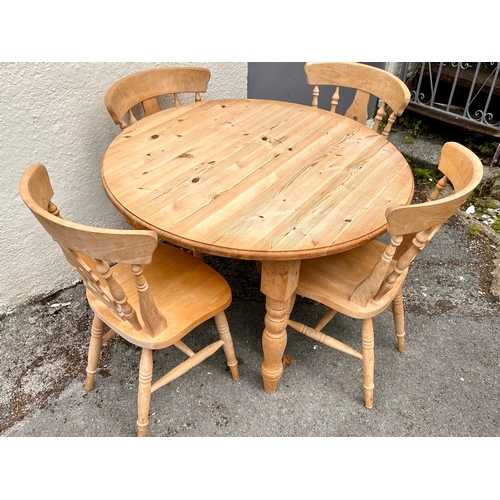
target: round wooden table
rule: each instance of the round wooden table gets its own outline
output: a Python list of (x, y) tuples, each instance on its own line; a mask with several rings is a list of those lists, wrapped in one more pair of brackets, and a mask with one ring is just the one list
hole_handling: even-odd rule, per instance
[(301, 260), (328, 255), (353, 248), (382, 234), (386, 229), (385, 211), (390, 205), (411, 203), (414, 185), (412, 172), (403, 156), (387, 139), (360, 123), (331, 112), (303, 105), (270, 100), (228, 99), (200, 102), (162, 111), (141, 120), (121, 132), (107, 149), (102, 161), (101, 172), (104, 188), (112, 203), (134, 226), (152, 229), (163, 239), (177, 245), (204, 253), (261, 262), (261, 290), (266, 296), (266, 314), (263, 341), (264, 357), (261, 368), (265, 391), (274, 393), (283, 370), (282, 357), (286, 343), (286, 326), (289, 299), (296, 287)]

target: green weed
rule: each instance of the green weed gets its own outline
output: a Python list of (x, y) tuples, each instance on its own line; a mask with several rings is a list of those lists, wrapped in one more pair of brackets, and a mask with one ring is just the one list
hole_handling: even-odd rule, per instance
[(494, 155), (500, 143), (489, 139), (473, 137), (467, 137), (464, 142), (464, 145), (473, 151), (481, 154), (490, 156)]
[(436, 183), (444, 176), (440, 171), (434, 171), (429, 169), (421, 168), (414, 168), (415, 179), (418, 185), (420, 185), (428, 183), (431, 189), (435, 187)]
[(470, 227), (469, 232), (472, 236), (477, 236), (480, 232), (480, 227), (474, 224)]
[(415, 140), (419, 138), (422, 133), (428, 129), (428, 125), (423, 118), (417, 118), (413, 116), (406, 116), (402, 115), (404, 116), (399, 117), (398, 122), (407, 131), (408, 135), (405, 140), (406, 142), (411, 143), (415, 142)]
[(500, 220), (498, 216), (495, 222), (491, 225), (491, 227), (496, 233), (500, 234)]

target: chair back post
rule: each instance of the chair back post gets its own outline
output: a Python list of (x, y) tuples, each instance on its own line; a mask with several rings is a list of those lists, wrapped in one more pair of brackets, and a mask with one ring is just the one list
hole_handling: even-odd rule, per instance
[(387, 274), (388, 269), (393, 260), (394, 255), (397, 249), (403, 240), (402, 236), (395, 236), (391, 238), (390, 244), (386, 248), (381, 257), (374, 267), (372, 271), (365, 280), (358, 285), (351, 296), (350, 301), (363, 307), (367, 305), (368, 303), (376, 293)]
[(151, 294), (146, 280), (143, 274), (142, 266), (135, 264), (131, 265), (131, 271), (134, 276), (138, 295), (141, 314), (145, 328), (151, 338), (155, 338), (158, 334), (167, 328), (167, 321), (163, 314), (158, 311), (153, 298)]
[[(432, 228), (429, 229), (418, 233), (412, 240), (412, 244), (402, 255), (396, 262), (391, 273), (383, 280), (376, 294), (374, 294), (373, 299), (379, 302), (386, 293), (391, 290), (398, 279), (408, 268), (411, 263), (425, 246), (428, 243)], [(399, 236), (402, 242), (403, 237)]]
[(360, 63), (350, 62), (314, 62), (305, 64), (304, 69), (308, 84), (313, 85), (313, 106), (317, 106), (320, 85), (335, 85), (335, 91), (332, 101), (331, 110), (336, 111), (340, 87), (346, 87), (356, 90), (353, 102), (344, 115), (365, 124), (368, 118), (368, 105), (371, 95), (376, 97), (382, 102), (374, 118), (373, 130), (377, 130), (386, 112), (386, 105), (392, 110), (387, 123), (382, 132), (383, 137), (388, 135), (396, 118), (402, 115), (410, 100), (410, 93), (408, 88), (399, 78), (384, 70)]

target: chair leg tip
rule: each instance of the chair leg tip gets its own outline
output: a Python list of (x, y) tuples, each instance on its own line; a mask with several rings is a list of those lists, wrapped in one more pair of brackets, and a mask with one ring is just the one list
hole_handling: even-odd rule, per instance
[(231, 374), (234, 381), (239, 381), (240, 379), (240, 375), (239, 371), (237, 367), (231, 367)]
[(372, 409), (373, 405), (373, 396), (371, 395), (367, 396), (365, 396), (365, 407), (368, 409)]
[(147, 427), (148, 423), (144, 424), (137, 423), (137, 436), (140, 437), (146, 437), (147, 433)]

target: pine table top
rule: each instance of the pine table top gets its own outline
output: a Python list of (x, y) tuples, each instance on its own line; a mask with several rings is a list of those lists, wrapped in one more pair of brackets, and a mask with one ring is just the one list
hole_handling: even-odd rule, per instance
[(324, 256), (355, 247), (382, 234), (386, 229), (385, 210), (390, 205), (411, 203), (415, 183), (410, 167), (400, 152), (385, 138), (360, 123), (331, 112), (303, 105), (271, 100), (226, 99), (199, 102), (162, 111), (141, 120), (121, 132), (109, 146), (102, 160), (101, 175), (105, 191), (116, 208), (136, 225), (156, 231), (160, 238), (180, 246), (219, 256), (256, 260), (291, 260)]

